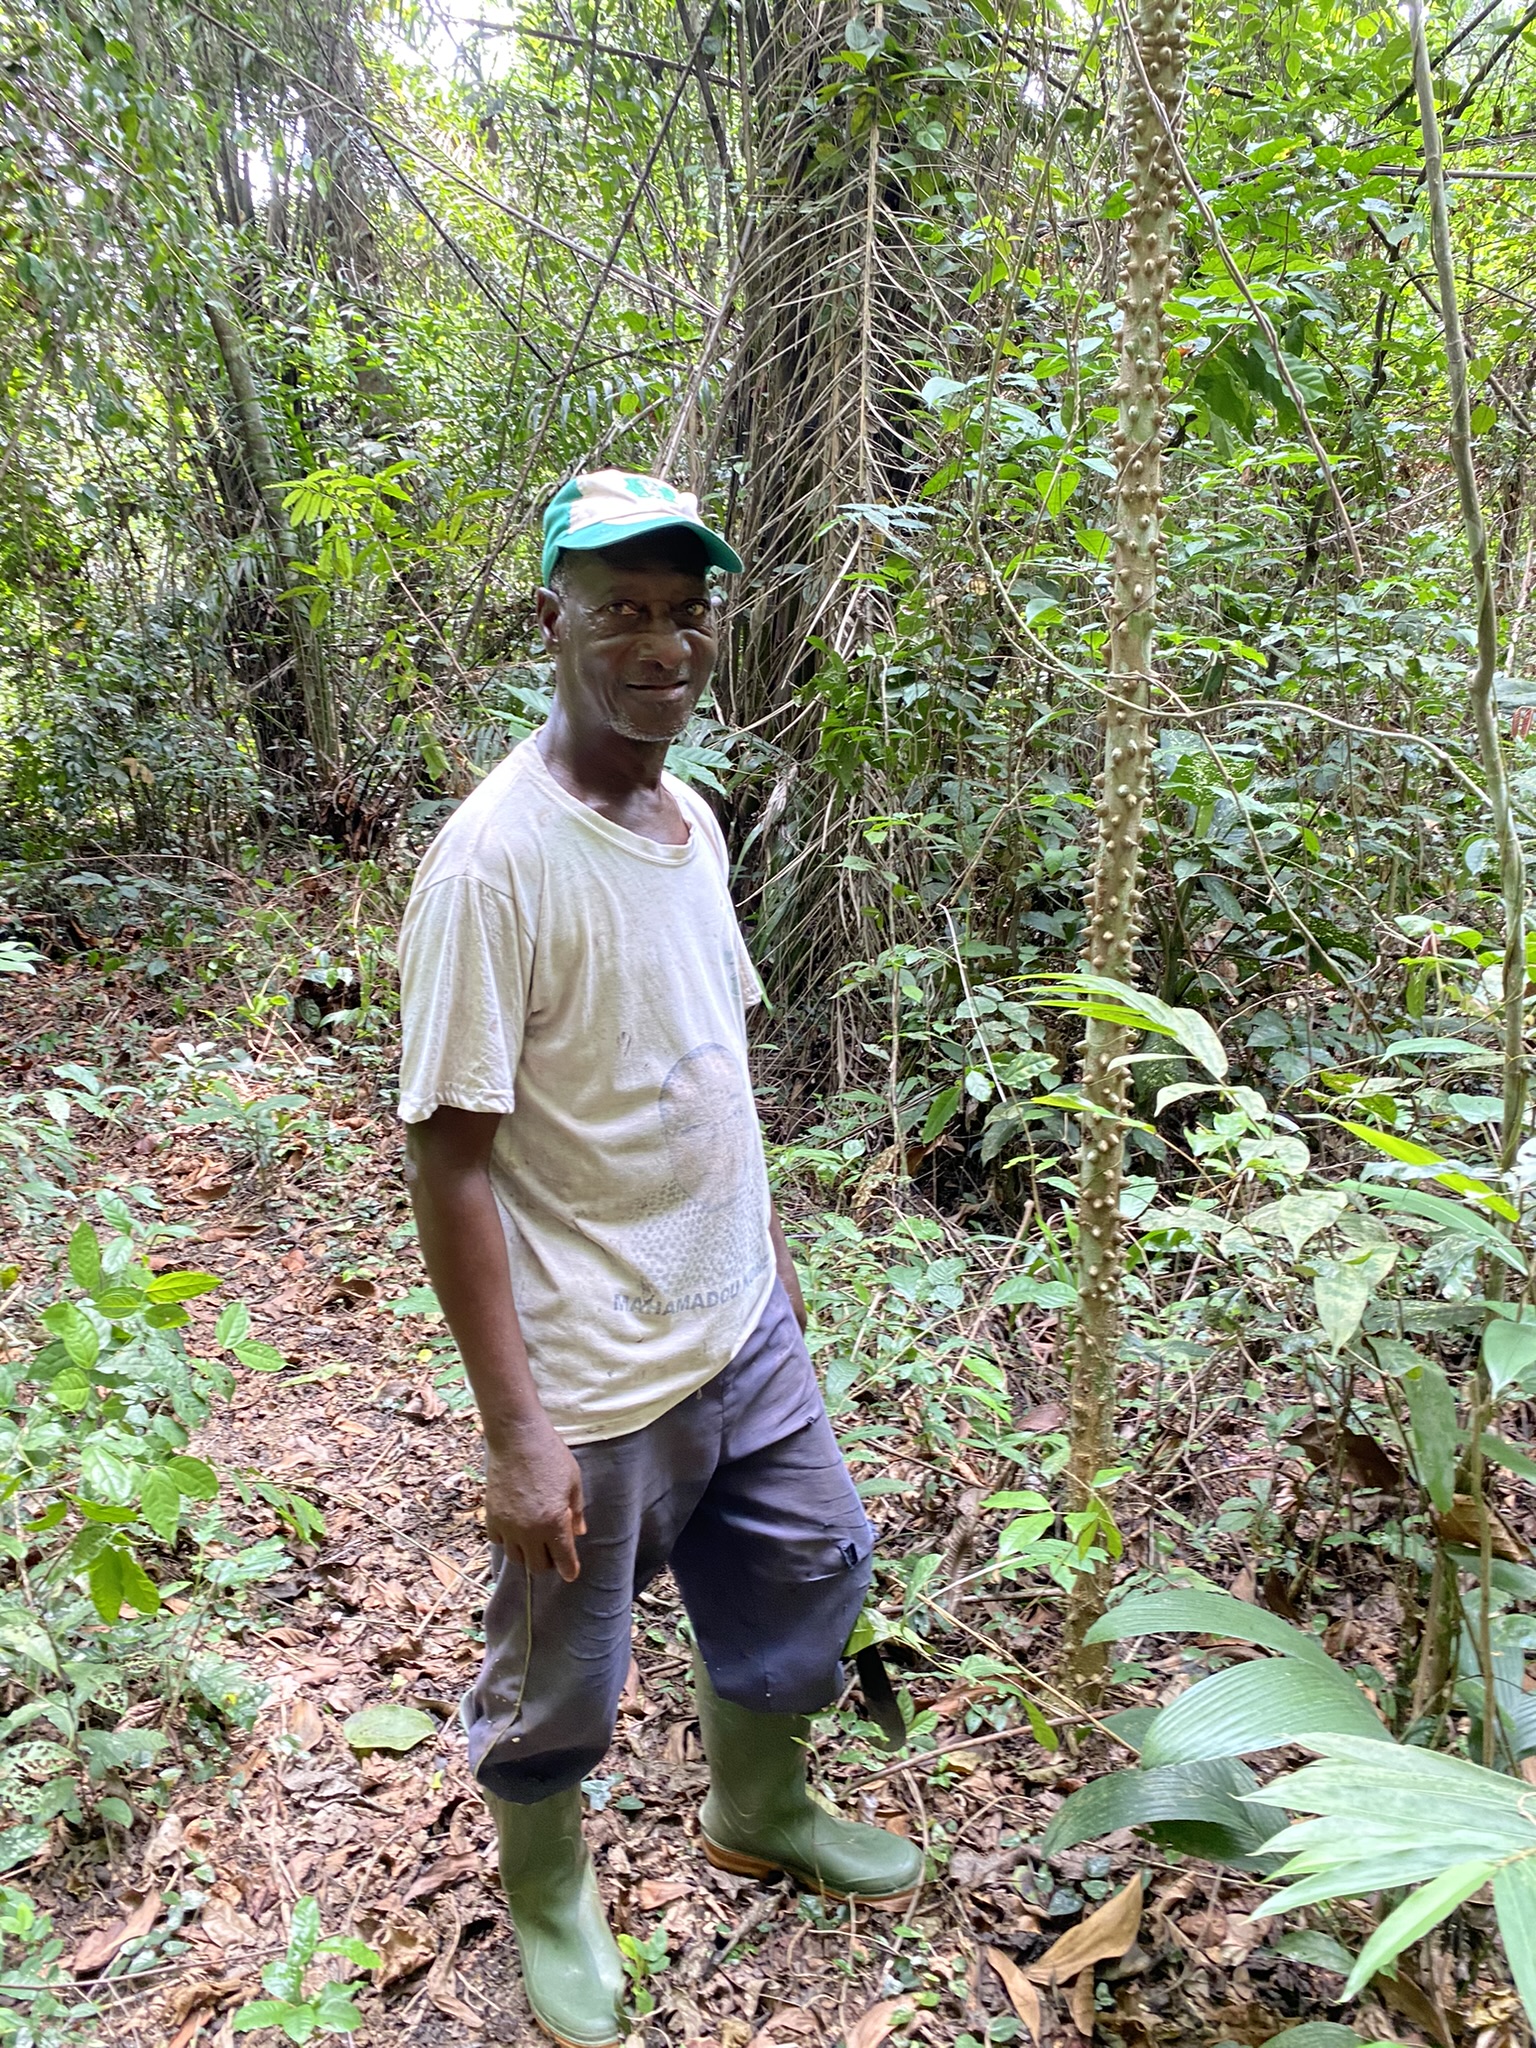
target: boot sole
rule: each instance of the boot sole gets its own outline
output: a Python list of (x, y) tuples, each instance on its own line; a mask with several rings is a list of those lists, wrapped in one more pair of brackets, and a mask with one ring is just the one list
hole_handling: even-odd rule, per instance
[(915, 1902), (921, 1889), (920, 1883), (901, 1892), (878, 1896), (841, 1891), (779, 1863), (727, 1849), (701, 1834), (700, 1838), (706, 1859), (710, 1864), (731, 1874), (760, 1880), (776, 1874), (787, 1874), (801, 1888), (836, 1902), (854, 1904), (891, 1912), (902, 1911)]
[(619, 2048), (625, 2036), (618, 2032), (602, 2043), (587, 2041), (578, 2042), (564, 2035), (533, 2010), (530, 2003), (530, 2010), (540, 2033), (557, 2044), (557, 2048)]

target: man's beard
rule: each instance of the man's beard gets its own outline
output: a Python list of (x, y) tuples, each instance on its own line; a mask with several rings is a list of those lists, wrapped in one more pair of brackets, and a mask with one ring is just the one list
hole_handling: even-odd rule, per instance
[(654, 727), (644, 727), (616, 708), (607, 720), (610, 730), (618, 736), (633, 742), (653, 744), (666, 744), (682, 735), (693, 714), (693, 705), (681, 707), (675, 725), (669, 730), (661, 730)]

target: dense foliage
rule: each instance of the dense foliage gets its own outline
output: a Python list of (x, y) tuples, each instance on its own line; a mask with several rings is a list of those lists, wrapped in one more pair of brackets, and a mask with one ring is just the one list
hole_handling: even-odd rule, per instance
[[(1116, 1486), (1152, 1485), (1165, 1405), (1187, 1400), (1192, 1435), (1213, 1361), (1275, 1378), (1261, 1427), (1309, 1452), (1297, 1492), (1238, 1492), (1220, 1506), (1265, 1589), (1250, 1638), (1205, 1585), (1151, 1591), (1171, 1565), (1203, 1579), (1214, 1555), (1154, 1528), (1133, 1602), (1089, 1631), (1099, 1643), (1179, 1629), (1263, 1646), (1118, 1732), (1140, 1757), (1062, 1809), (1058, 1846), (1126, 1824), (1265, 1874), (1290, 1853), (1291, 1907), (1424, 1881), (1412, 1910), (1390, 1901), (1350, 1989), (1490, 1881), (1519, 1990), (1536, 2001), (1532, 1843), (1515, 1781), (1536, 1750), (1524, 1676), (1536, 1582), (1516, 1510), (1536, 1368), (1523, 1060), (1499, 1062), (1510, 905), (1489, 771), (1507, 757), (1517, 830), (1534, 815), (1531, 230), (1536, 74), (1527, 15), (1497, 0), (1428, 22), (1427, 72), (1443, 135), (1473, 463), (1499, 619), (1494, 762), (1468, 710), (1479, 610), (1446, 434), (1453, 407), (1407, 17), (1338, 0), (1212, 0), (1194, 13), (1165, 272), (1166, 418), (1156, 649), (1142, 686), (1151, 771), (1131, 966), (1083, 974), (1099, 748), (1112, 651), (1126, 228), (1145, 196), (1123, 135), (1140, 59), (1116, 9), (908, 0), (837, 16), (813, 5), (550, 7), (473, 23), (425, 4), (35, 0), (9, 14), (0, 77), (0, 973), (79, 954), (187, 1013), (238, 984), (244, 1030), (290, 1021), (339, 1058), (388, 1058), (391, 916), (423, 836), (548, 702), (529, 626), (536, 509), (574, 467), (621, 463), (688, 481), (748, 558), (713, 704), (674, 761), (718, 798), (774, 1010), (761, 1045), (781, 1176), (819, 1207), (806, 1226), (833, 1410), (857, 1450), (899, 1394), (937, 1455), (984, 1451), (1002, 1527), (987, 1585), (1095, 1583), (1126, 1567)], [(157, 1597), (139, 1551), (172, 1550), (209, 1586), (213, 1474), (184, 1448), (223, 1372), (181, 1352), (174, 1289), (116, 1196), (105, 1246), (79, 1217), (69, 1115), (115, 1116), (100, 1074), (61, 1066), (47, 1092), (0, 1100), (14, 1221), (33, 1247), (68, 1223), (72, 1283), (5, 1367), (3, 1467), (40, 1544), (2, 1536), (23, 1604), (0, 1605), (0, 1651), (33, 1679), (12, 1864), (50, 1823), (118, 1825), (106, 1691), (71, 1647), (91, 1619), (147, 1658)], [(1067, 1444), (1011, 1412), (1007, 1352), (1031, 1319), (1073, 1311), (1073, 1155), (1108, 1120), (1127, 1149), (1119, 1460), (1058, 1495)], [(307, 1105), (202, 1050), (163, 1087), (268, 1191)], [(1346, 1671), (1307, 1624), (1310, 1603), (1357, 1572), (1392, 1585), (1401, 1621), (1394, 1668)], [(965, 1555), (905, 1558), (874, 1625), (919, 1656)], [(1503, 1851), (1422, 1843), (1421, 1783), (1506, 1828)], [(1124, 1115), (1083, 1096), (1082, 1023), (1134, 1043)], [(1329, 1828), (1367, 1784), (1383, 1802), (1381, 1860), (1351, 1859)], [(1238, 1759), (1308, 1735), (1324, 1757), (1265, 1793)], [(985, 1288), (964, 1323), (966, 1258), (935, 1245), (930, 1211), (972, 1224)], [(346, 873), (351, 916), (317, 938), (294, 891)], [(270, 1366), (234, 1308), (217, 1343)], [(1356, 1522), (1355, 1489), (1391, 1496), (1391, 1514)], [(1058, 1689), (1026, 1711), (1071, 1723)]]

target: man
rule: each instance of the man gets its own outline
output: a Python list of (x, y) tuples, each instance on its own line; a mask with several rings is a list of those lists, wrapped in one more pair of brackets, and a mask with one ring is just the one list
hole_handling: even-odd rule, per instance
[(606, 1752), (628, 1666), (633, 1597), (670, 1563), (698, 1641), (694, 1686), (711, 1786), (700, 1818), (703, 1853), (723, 1869), (759, 1876), (778, 1869), (834, 1898), (905, 1906), (921, 1880), (921, 1853), (902, 1837), (833, 1817), (805, 1789), (806, 1716), (837, 1696), (841, 1653), (870, 1579), (871, 1533), (827, 1422), (802, 1335), (805, 1305), (769, 1193), (749, 1076), (744, 1009), (761, 995), (728, 898), (726, 846), (709, 809), (663, 765), (708, 684), (718, 645), (708, 569), (740, 570), (740, 558), (698, 518), (696, 500), (654, 479), (602, 470), (568, 482), (547, 509), (538, 620), (557, 680), (550, 721), (495, 769), (443, 829), (417, 875), (402, 934), (402, 1116), (422, 1252), (480, 1407), (486, 1443), (485, 1522), (497, 1552), (482, 1673), (463, 1704), (472, 1763), (497, 1821), (501, 1870), (534, 2017), (569, 2048), (617, 2042), (624, 1975), (581, 1835), (581, 1783)]

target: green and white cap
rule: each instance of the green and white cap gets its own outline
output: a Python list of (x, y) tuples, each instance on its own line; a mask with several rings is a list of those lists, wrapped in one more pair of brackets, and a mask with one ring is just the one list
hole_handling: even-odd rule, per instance
[(745, 566), (733, 548), (699, 518), (697, 497), (654, 477), (608, 469), (575, 476), (556, 493), (545, 513), (542, 576), (547, 585), (560, 553), (566, 550), (601, 550), (666, 527), (682, 527), (698, 535), (711, 565), (736, 574)]

